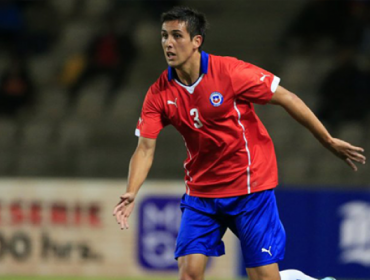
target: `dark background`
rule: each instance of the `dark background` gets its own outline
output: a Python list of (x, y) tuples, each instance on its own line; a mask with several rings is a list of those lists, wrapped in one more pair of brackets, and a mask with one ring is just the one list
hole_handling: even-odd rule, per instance
[[(259, 66), (281, 77), (281, 84), (301, 97), (323, 121), (333, 135), (370, 150), (370, 116), (369, 112), (370, 74), (370, 22), (369, 1), (268, 0), (250, 1), (229, 0), (219, 1), (159, 1), (151, 0), (131, 1), (81, 0), (15, 1), (3, 0), (0, 6), (0, 176), (8, 177), (126, 178), (129, 161), (137, 142), (134, 132), (146, 91), (167, 66), (162, 53), (160, 41), (160, 14), (175, 5), (191, 6), (206, 14), (210, 24), (204, 50), (212, 54), (234, 56)], [(280, 183), (300, 187), (308, 185), (318, 186), (324, 184), (368, 188), (370, 175), (365, 165), (356, 173), (322, 147), (307, 130), (296, 123), (283, 109), (268, 105), (255, 107), (274, 141), (278, 158)], [(172, 127), (167, 127), (159, 136), (154, 164), (149, 178), (183, 179), (182, 163), (186, 156), (183, 140)]]

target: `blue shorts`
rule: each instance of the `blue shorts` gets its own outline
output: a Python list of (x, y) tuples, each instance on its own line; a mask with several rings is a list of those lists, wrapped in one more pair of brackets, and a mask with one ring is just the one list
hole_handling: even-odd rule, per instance
[(202, 254), (208, 256), (219, 256), (225, 254), (224, 244), (222, 238), (228, 227), (239, 239), (246, 268), (256, 267), (278, 262), (284, 258), (286, 237), (284, 228), (279, 218), (275, 196), (273, 189), (241, 196), (224, 198), (203, 198), (184, 195), (181, 202), (182, 218), (176, 245), (175, 258), (191, 254)]

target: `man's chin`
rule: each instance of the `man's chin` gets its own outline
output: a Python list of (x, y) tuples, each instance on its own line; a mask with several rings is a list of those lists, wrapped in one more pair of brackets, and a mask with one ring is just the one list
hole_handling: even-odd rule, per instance
[(178, 62), (177, 64), (174, 60), (167, 60), (168, 67), (169, 66), (174, 68), (179, 65), (178, 64)]

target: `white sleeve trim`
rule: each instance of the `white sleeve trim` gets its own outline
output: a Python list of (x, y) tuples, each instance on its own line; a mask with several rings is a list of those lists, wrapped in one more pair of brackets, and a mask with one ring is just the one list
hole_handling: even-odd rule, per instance
[(138, 137), (140, 137), (140, 130), (138, 129), (135, 130), (135, 135)]
[(278, 77), (276, 76), (275, 75), (271, 84), (271, 92), (273, 92), (273, 94), (276, 90), (279, 84), (281, 79)]

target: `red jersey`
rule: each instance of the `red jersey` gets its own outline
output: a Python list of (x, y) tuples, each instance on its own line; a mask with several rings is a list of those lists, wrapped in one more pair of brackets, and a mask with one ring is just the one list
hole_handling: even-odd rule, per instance
[(135, 135), (155, 139), (161, 130), (167, 125), (171, 124), (180, 132), (184, 139), (188, 154), (188, 158), (184, 161), (186, 193), (192, 196), (217, 198), (243, 195), (276, 187), (278, 182), (276, 157), (272, 141), (265, 128), (257, 116), (252, 103), (265, 104), (270, 100), (279, 83), (280, 79), (269, 72), (253, 65), (230, 57), (213, 56), (202, 51), (201, 58), (201, 74), (198, 80), (191, 86), (184, 85), (177, 79), (175, 70), (169, 67), (149, 89), (146, 96)]

